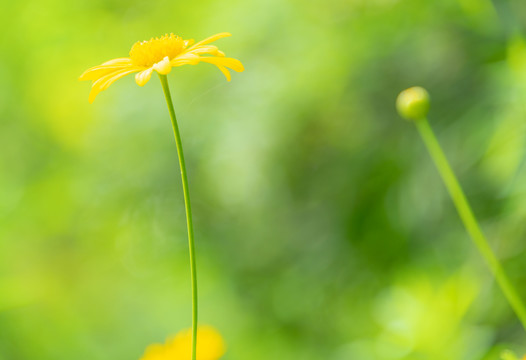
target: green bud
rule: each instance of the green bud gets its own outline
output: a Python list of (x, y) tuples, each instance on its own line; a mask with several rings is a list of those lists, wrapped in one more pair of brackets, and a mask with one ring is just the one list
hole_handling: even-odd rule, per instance
[(396, 101), (396, 105), (398, 113), (404, 118), (410, 120), (418, 120), (422, 119), (426, 117), (429, 110), (430, 105), (429, 94), (424, 88), (420, 87), (412, 87), (401, 92), (398, 96)]

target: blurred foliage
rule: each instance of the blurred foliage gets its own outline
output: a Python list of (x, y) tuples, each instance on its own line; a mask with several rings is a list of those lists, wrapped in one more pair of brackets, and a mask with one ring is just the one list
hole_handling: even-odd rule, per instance
[(197, 235), (201, 320), (220, 329), (229, 345), (225, 359), (496, 360), (504, 349), (525, 354), (524, 332), (468, 238), (438, 176), (412, 125), (398, 118), (393, 105), (398, 91), (417, 84), (428, 88), (433, 101), (429, 117), (492, 244), (522, 294), (526, 299), (526, 131), (526, 3), (520, 0), (317, 0), (217, 1), (31, 0), (18, 2), (1, 0), (0, 72), (0, 360), (138, 359), (148, 344), (158, 342), (190, 325), (190, 288), (184, 211), (175, 147), (160, 84), (154, 79), (140, 89), (130, 75), (116, 83), (88, 105), (89, 84), (76, 82), (83, 70), (112, 58), (126, 56), (133, 42), (170, 32), (197, 39), (226, 30), (234, 35), (217, 43), (224, 52), (243, 61), (246, 71), (227, 83), (214, 66), (181, 67), (169, 75), (186, 152)]

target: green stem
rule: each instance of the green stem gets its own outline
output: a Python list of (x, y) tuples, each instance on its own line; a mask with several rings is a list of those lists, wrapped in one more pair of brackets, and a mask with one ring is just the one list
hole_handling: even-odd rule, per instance
[(189, 247), (191, 272), (192, 290), (192, 360), (196, 360), (197, 321), (198, 319), (198, 304), (196, 262), (196, 259), (192, 216), (188, 183), (183, 150), (180, 134), (173, 105), (166, 75), (159, 75), (165, 96), (172, 123), (177, 149), (182, 181), (186, 213)]
[(526, 308), (514, 286), (509, 279), (502, 266), (492, 250), (487, 240), (481, 230), (463, 191), (450, 166), (448, 161), (426, 118), (420, 120), (414, 121), (432, 158), (442, 178), (453, 201), (468, 233), (487, 263), (509, 303), (515, 312), (523, 326), (526, 330)]

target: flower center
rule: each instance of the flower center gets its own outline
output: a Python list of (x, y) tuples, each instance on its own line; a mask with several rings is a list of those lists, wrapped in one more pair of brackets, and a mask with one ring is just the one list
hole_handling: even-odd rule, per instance
[(180, 37), (173, 34), (167, 34), (158, 38), (153, 38), (147, 41), (138, 42), (133, 45), (129, 53), (130, 57), (135, 65), (150, 67), (167, 57), (171, 60), (178, 55), (189, 45), (189, 41), (184, 40)]

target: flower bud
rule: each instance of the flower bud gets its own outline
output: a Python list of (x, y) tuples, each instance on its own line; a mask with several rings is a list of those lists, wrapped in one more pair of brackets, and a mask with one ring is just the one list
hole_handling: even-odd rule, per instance
[(429, 110), (430, 105), (429, 94), (424, 88), (420, 87), (412, 87), (401, 92), (398, 96), (396, 102), (396, 107), (399, 114), (404, 118), (408, 120), (418, 120), (422, 119), (426, 117)]

